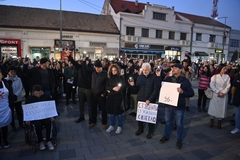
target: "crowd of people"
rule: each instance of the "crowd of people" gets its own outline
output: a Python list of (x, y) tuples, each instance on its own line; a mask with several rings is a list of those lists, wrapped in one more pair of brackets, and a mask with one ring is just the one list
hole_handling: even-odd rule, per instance
[[(158, 103), (159, 92), (162, 82), (179, 83), (180, 87), (176, 91), (179, 95), (177, 107), (160, 103), (158, 107), (164, 107), (164, 118), (162, 122), (165, 126), (163, 136), (160, 140), (160, 144), (168, 141), (170, 137), (172, 129), (176, 127), (177, 131), (177, 137), (176, 148), (181, 149), (182, 145), (184, 124), (183, 126), (184, 112), (192, 110), (194, 106), (189, 106), (190, 98), (194, 96), (194, 92), (191, 83), (192, 79), (199, 79), (197, 108), (198, 112), (208, 112), (210, 119), (209, 127), (214, 127), (214, 118), (218, 119), (217, 127), (221, 130), (221, 122), (226, 116), (228, 103), (235, 106), (235, 129), (230, 132), (233, 134), (240, 132), (240, 111), (239, 106), (240, 84), (239, 67), (231, 63), (218, 65), (207, 61), (198, 63), (192, 62), (190, 54), (186, 54), (183, 61), (166, 59), (152, 60), (148, 62), (143, 60), (131, 58), (115, 59), (111, 61), (105, 58), (100, 60), (93, 61), (84, 55), (81, 60), (76, 60), (67, 52), (67, 60), (56, 60), (36, 57), (32, 63), (28, 58), (10, 59), (5, 58), (1, 61), (0, 68), (0, 121), (1, 133), (0, 141), (1, 147), (7, 148), (10, 146), (8, 140), (8, 125), (11, 125), (13, 131), (19, 130), (27, 125), (33, 124), (37, 127), (38, 142), (40, 146), (40, 150), (44, 150), (46, 146), (51, 150), (55, 149), (49, 138), (50, 122), (54, 121), (54, 117), (46, 119), (28, 122), (23, 121), (22, 103), (24, 99), (26, 104), (53, 99), (58, 104), (64, 101), (67, 107), (70, 103), (77, 104), (78, 98), (79, 116), (75, 122), (80, 123), (85, 120), (84, 105), (86, 101), (87, 107), (88, 121), (90, 129), (97, 125), (97, 118), (98, 110), (101, 111), (101, 119), (102, 129), (108, 132), (115, 130), (116, 135), (123, 131), (123, 111), (131, 110), (129, 115), (135, 117), (137, 114), (137, 109), (138, 101), (145, 102), (147, 106), (151, 103)], [(155, 125), (148, 122), (148, 133), (146, 137), (150, 140), (154, 135)], [(144, 132), (144, 122), (138, 120), (138, 129), (134, 134), (138, 136)], [(213, 91), (213, 97), (210, 99), (209, 106), (206, 106), (208, 100), (204, 92), (209, 88)], [(40, 128), (44, 124), (46, 127), (46, 145), (44, 144)], [(19, 128), (15, 126), (14, 112), (16, 111)], [(117, 123), (117, 128), (114, 127)]]

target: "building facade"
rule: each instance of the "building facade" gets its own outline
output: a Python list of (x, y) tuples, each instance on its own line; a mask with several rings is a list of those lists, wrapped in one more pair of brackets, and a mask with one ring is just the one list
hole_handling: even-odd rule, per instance
[[(153, 58), (169, 58), (182, 60), (184, 57), (186, 52), (191, 52), (194, 61), (203, 60), (207, 60), (211, 59), (219, 62), (227, 59), (229, 39), (229, 35), (231, 28), (211, 18), (188, 14), (186, 13), (176, 12), (173, 7), (169, 8), (165, 6), (154, 4), (145, 3), (140, 3), (136, 0), (135, 2), (112, 0), (106, 0), (103, 7), (102, 14), (111, 15), (113, 18), (120, 31), (121, 43), (120, 55), (126, 53), (130, 56), (149, 60)], [(225, 38), (223, 37), (225, 32)], [(223, 46), (223, 40), (225, 45)]]
[(228, 61), (233, 62), (238, 62), (240, 65), (240, 58), (239, 60), (240, 54), (240, 30), (231, 30), (230, 36), (229, 47)]
[[(41, 57), (46, 57), (50, 59), (64, 59), (67, 49), (76, 59), (80, 59), (83, 54), (85, 54), (92, 59), (97, 59), (106, 58), (111, 59), (119, 56), (119, 32), (111, 16), (98, 15), (86, 13), (63, 11), (62, 28), (62, 42), (60, 39), (60, 30), (59, 11), (43, 9), (22, 7), (6, 6), (0, 5), (0, 10), (9, 15), (8, 17), (0, 16), (0, 57), (24, 57), (28, 56), (31, 60), (37, 56)], [(13, 15), (19, 15), (17, 17)]]

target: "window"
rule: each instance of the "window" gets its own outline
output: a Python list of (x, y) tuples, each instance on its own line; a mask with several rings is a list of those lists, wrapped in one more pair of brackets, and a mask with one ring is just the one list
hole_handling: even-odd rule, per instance
[(209, 38), (209, 42), (215, 42), (216, 36), (214, 35), (210, 35)]
[(142, 28), (142, 37), (149, 37), (149, 29), (146, 29)]
[(230, 43), (229, 41), (230, 45), (230, 47), (234, 47), (238, 48), (240, 43), (239, 44), (240, 41), (235, 39), (230, 39)]
[(169, 31), (169, 39), (174, 39), (175, 37), (175, 32)]
[(201, 41), (202, 39), (202, 34), (200, 33), (196, 33), (196, 41)]
[(153, 12), (153, 19), (160, 20), (164, 20), (165, 22), (166, 18), (166, 14), (161, 13)]
[(156, 38), (162, 38), (162, 30), (156, 30)]
[(126, 35), (133, 35), (134, 37), (135, 33), (135, 28), (133, 27), (126, 27)]
[(186, 40), (187, 34), (188, 33), (180, 33), (180, 40)]

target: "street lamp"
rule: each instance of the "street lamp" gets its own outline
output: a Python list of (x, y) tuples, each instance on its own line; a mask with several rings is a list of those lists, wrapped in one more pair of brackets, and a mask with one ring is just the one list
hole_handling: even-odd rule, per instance
[[(223, 36), (223, 40), (222, 45), (223, 43), (223, 48), (222, 55), (224, 55), (224, 51), (226, 40), (227, 35), (225, 29), (226, 31), (226, 20), (228, 17), (217, 17), (214, 19), (223, 19), (224, 18), (224, 29)], [(221, 56), (221, 58), (222, 58), (222, 57)]]

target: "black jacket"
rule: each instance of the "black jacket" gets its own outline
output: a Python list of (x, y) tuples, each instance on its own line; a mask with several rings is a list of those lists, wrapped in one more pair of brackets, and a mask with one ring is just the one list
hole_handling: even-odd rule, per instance
[(76, 68), (78, 71), (78, 80), (77, 84), (79, 88), (91, 89), (91, 81), (92, 73), (94, 69), (92, 65), (93, 64), (88, 64), (87, 66), (86, 61), (82, 61), (81, 64), (77, 64), (79, 63), (77, 62), (70, 56), (68, 56), (68, 58), (71, 62)]
[(235, 86), (236, 88), (233, 99), (233, 105), (237, 107), (239, 107), (240, 103), (240, 74), (238, 74), (234, 79), (232, 85), (233, 83), (234, 88)]
[(105, 87), (107, 83), (107, 72), (103, 70), (102, 72), (98, 73), (95, 71), (92, 73), (92, 77), (91, 88), (93, 94), (96, 95), (100, 95), (105, 93)]
[(136, 85), (131, 87), (132, 89), (137, 90), (138, 90), (137, 100), (139, 101), (146, 102), (144, 101), (148, 100), (152, 103), (155, 103), (156, 101), (157, 95), (159, 91), (161, 82), (161, 78), (156, 76), (155, 74), (148, 73), (150, 74), (146, 77), (146, 76), (142, 74), (138, 76), (137, 80)]
[(174, 109), (181, 110), (185, 110), (186, 105), (185, 101), (185, 97), (192, 97), (194, 96), (194, 92), (192, 88), (192, 86), (188, 79), (182, 76), (181, 76), (175, 80), (178, 82), (174, 82), (175, 77), (173, 76), (166, 78), (165, 81), (166, 82), (180, 83), (181, 84), (180, 87), (183, 91), (183, 94), (179, 94), (179, 97), (177, 107), (168, 105), (165, 106), (170, 107), (174, 107)]
[(38, 102), (52, 100), (50, 96), (44, 94), (39, 98), (33, 95), (30, 96), (26, 99), (25, 104), (35, 103)]
[[(12, 87), (12, 81), (10, 80), (2, 79), (3, 82), (7, 89), (8, 89), (9, 93), (8, 99), (9, 101), (9, 107), (12, 108), (14, 107), (14, 101), (18, 100), (17, 99), (17, 97), (18, 96), (14, 95)], [(0, 83), (0, 88), (3, 88), (1, 81)]]

